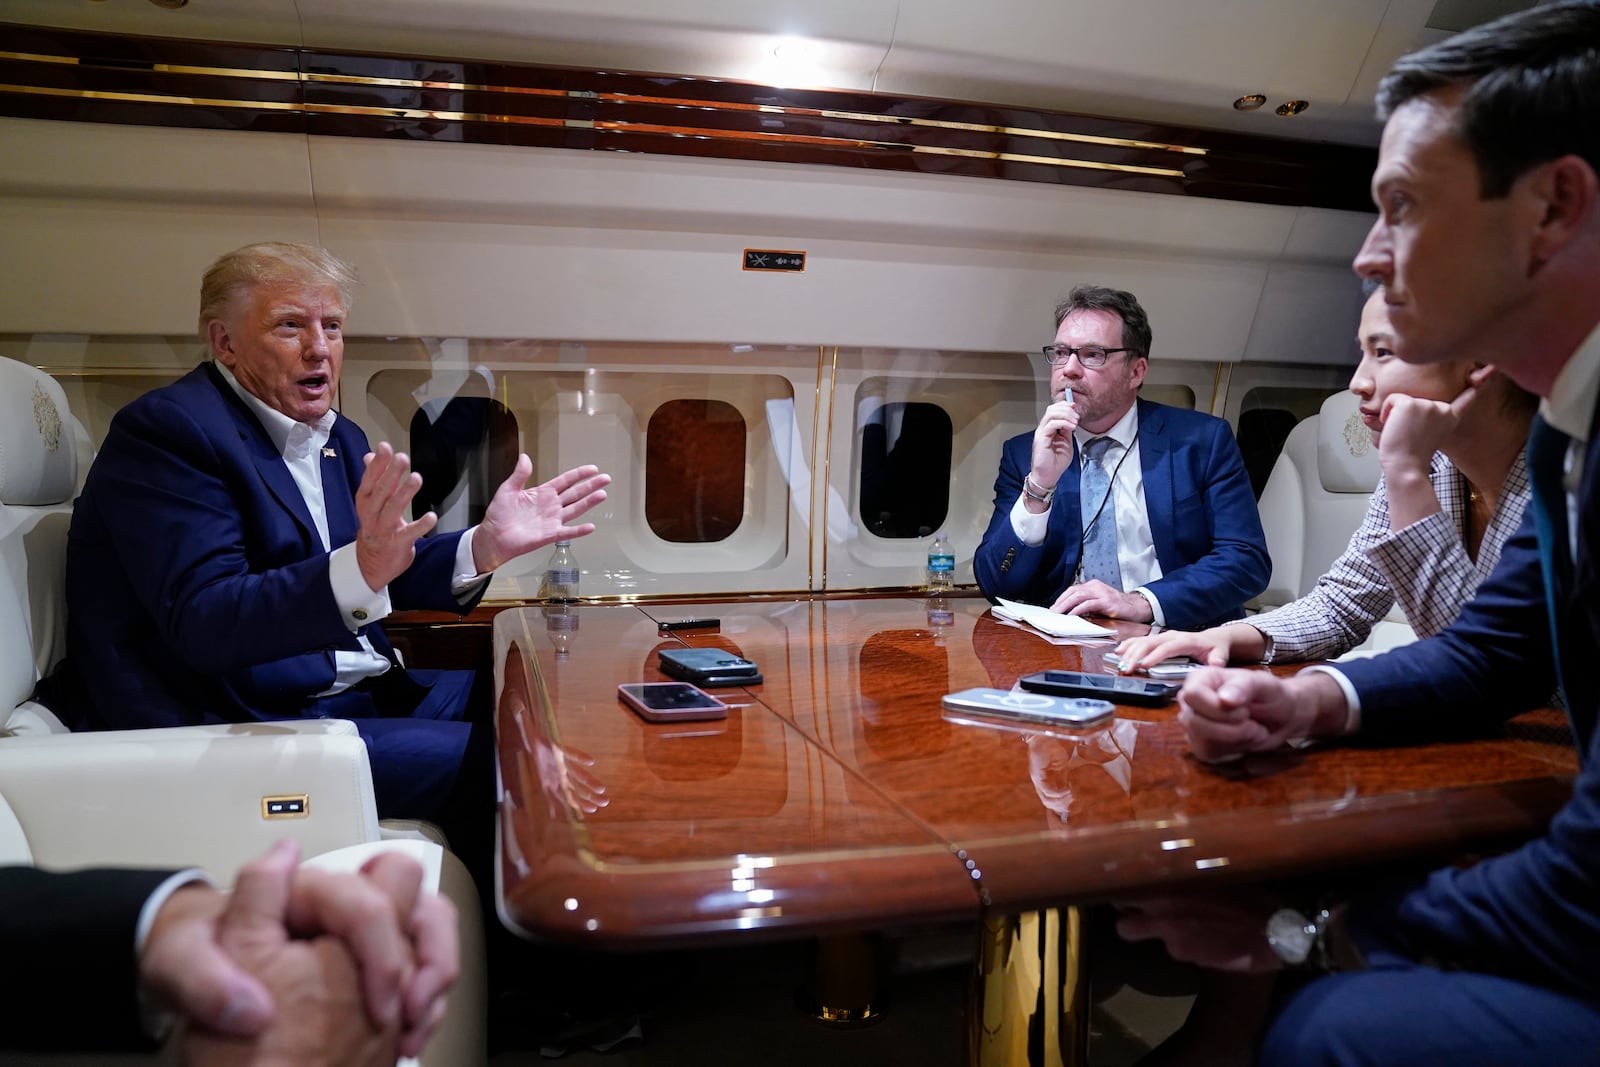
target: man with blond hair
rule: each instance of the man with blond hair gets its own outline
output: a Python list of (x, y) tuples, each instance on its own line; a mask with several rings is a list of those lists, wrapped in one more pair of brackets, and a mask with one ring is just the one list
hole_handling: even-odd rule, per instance
[(473, 672), (408, 670), (401, 666), (380, 622), (395, 608), (467, 612), (480, 598), (492, 571), (528, 551), (594, 530), (577, 519), (603, 500), (609, 477), (586, 465), (529, 488), (532, 463), (525, 454), (497, 491), (481, 524), (466, 531), (434, 534), (435, 514), (406, 518), (422, 479), (387, 441), (370, 448), (362, 430), (333, 410), (342, 368), (344, 324), (355, 290), (354, 269), (321, 247), (275, 242), (247, 246), (218, 258), (202, 282), (200, 328), (212, 357), (178, 381), (139, 398), (117, 413), (76, 506), (68, 546), (69, 655), (83, 695), (58, 711), (75, 728), (134, 728), (209, 722), (338, 717), (354, 720), (369, 746), (380, 815), (429, 818), (488, 834), (493, 739), (483, 698), (472, 699)]

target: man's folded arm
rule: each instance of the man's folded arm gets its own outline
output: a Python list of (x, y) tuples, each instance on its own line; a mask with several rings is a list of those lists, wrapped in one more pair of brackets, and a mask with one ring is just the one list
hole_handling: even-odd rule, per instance
[(1373, 658), (1339, 664), (1337, 669), (1355, 686), (1361, 701), (1361, 736), (1383, 743), (1480, 732), (1526, 710), (1546, 704), (1555, 686), (1555, 670), (1537, 545), (1530, 515), (1507, 543), (1497, 566), (1452, 624), (1439, 634)]

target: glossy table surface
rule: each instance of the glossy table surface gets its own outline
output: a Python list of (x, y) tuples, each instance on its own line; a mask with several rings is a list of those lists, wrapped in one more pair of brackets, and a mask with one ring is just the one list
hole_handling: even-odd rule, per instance
[[(1096, 671), (1113, 640), (1061, 644), (994, 618), (979, 599), (890, 598), (530, 608), (502, 612), (495, 622), (502, 919), (535, 936), (617, 946), (685, 940), (749, 929), (800, 933), (943, 920), (1211, 882), (1261, 879), (1501, 845), (1539, 832), (1569, 793), (1576, 760), (1560, 714), (1539, 711), (1511, 722), (1504, 737), (1393, 749), (1329, 746), (1273, 754), (1218, 768), (1188, 757), (1174, 703), (1158, 708), (1120, 707), (1113, 723), (1083, 732), (966, 725), (945, 718), (942, 696), (975, 685), (1009, 689), (1020, 675), (1049, 668)], [(714, 691), (733, 707), (726, 722), (646, 724), (616, 699), (619, 682), (661, 680), (656, 651), (681, 645), (728, 648), (759, 663), (762, 685)], [(658, 632), (657, 621), (692, 616), (720, 617), (720, 629)]]

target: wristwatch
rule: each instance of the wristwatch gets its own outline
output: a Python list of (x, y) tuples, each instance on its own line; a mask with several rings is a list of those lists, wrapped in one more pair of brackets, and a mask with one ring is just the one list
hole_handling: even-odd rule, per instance
[(1266, 928), (1266, 940), (1277, 956), (1290, 966), (1300, 966), (1309, 963), (1327, 970), (1329, 962), (1326, 940), (1331, 912), (1324, 906), (1309, 915), (1292, 908), (1283, 908), (1276, 911), (1269, 917)]
[(1043, 504), (1049, 504), (1057, 490), (1053, 487), (1046, 489), (1035, 487), (1030, 474), (1025, 474), (1023, 489), (1025, 495), (1029, 498)]

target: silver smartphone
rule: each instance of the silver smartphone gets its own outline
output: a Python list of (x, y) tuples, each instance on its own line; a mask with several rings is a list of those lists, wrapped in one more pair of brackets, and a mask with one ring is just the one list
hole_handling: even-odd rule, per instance
[(1072, 728), (1082, 728), (1103, 722), (1113, 717), (1116, 707), (1106, 700), (1062, 697), (1039, 693), (989, 688), (974, 688), (944, 696), (942, 703), (948, 718), (958, 721), (961, 715), (991, 721), (995, 720)]

